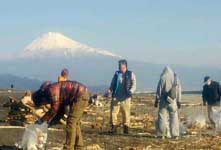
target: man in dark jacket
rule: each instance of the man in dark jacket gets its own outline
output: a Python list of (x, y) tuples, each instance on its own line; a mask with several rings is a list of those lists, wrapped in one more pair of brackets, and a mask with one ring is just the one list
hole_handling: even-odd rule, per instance
[(220, 84), (218, 82), (212, 81), (210, 77), (208, 76), (207, 75), (204, 79), (205, 86), (204, 84), (203, 89), (202, 95), (203, 99), (203, 102), (204, 106), (208, 105), (208, 117), (213, 126), (215, 127), (215, 123), (212, 116), (213, 114), (213, 108), (219, 106), (220, 106), (220, 97), (221, 93), (220, 88)]
[(111, 133), (115, 134), (116, 132), (116, 127), (118, 123), (117, 121), (117, 117), (120, 110), (122, 111), (123, 120), (124, 128), (124, 134), (128, 134), (128, 130), (130, 125), (130, 116), (131, 100), (132, 94), (135, 92), (136, 88), (136, 79), (135, 74), (131, 71), (128, 70), (127, 65), (127, 61), (125, 60), (120, 60), (119, 63), (119, 70), (115, 72), (114, 77), (113, 77), (109, 91), (109, 93), (112, 93), (111, 110), (111, 122), (112, 128)]
[(52, 84), (48, 83), (44, 83), (39, 90), (34, 93), (33, 92), (32, 98), (36, 106), (37, 105), (38, 106), (49, 103), (51, 104), (51, 109), (40, 119), (36, 122), (36, 123), (40, 124), (44, 122), (47, 122), (48, 124), (52, 124), (59, 120), (63, 116), (65, 111), (64, 110), (65, 106), (69, 105), (70, 107), (70, 111), (68, 115), (66, 131), (66, 141), (64, 147), (65, 150), (82, 149), (83, 149), (83, 140), (80, 127), (80, 120), (83, 114), (84, 109), (85, 109), (88, 104), (89, 96), (86, 86), (78, 82), (74, 81), (65, 81), (63, 82), (54, 83)]

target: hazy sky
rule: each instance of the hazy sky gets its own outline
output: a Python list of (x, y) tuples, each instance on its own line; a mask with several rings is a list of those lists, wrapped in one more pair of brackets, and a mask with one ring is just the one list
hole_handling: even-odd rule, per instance
[(73, 39), (91, 46), (106, 49), (123, 56), (134, 59), (145, 61), (158, 63), (196, 65), (202, 65), (221, 66), (220, 58), (221, 54), (221, 0), (108, 0), (72, 0), (68, 1), (64, 0), (29, 0), (25, 1), (19, 0), (9, 0), (5, 1), (1, 0), (0, 11), (0, 52), (3, 53), (17, 52), (21, 50), (34, 39), (40, 35), (50, 31), (60, 32)]

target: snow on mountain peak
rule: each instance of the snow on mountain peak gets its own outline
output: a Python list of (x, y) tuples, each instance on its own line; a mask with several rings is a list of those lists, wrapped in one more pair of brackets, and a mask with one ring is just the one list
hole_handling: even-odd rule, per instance
[(45, 34), (44, 34), (36, 39), (23, 50), (22, 56), (27, 57), (25, 56), (34, 57), (45, 57), (52, 56), (50, 57), (71, 56), (81, 55), (90, 54), (101, 55), (113, 57), (121, 57), (106, 50), (99, 49), (90, 47), (84, 44), (82, 44), (67, 37), (60, 33), (56, 32), (49, 32)]

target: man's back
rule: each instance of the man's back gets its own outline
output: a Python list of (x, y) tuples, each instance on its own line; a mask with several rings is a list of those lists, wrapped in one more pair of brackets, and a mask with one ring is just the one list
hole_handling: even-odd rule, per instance
[(212, 81), (211, 85), (204, 85), (203, 90), (203, 99), (210, 105), (212, 105), (220, 101), (220, 84), (218, 82), (214, 81)]
[(51, 110), (49, 110), (49, 112), (44, 115), (42, 119), (45, 121), (49, 122), (58, 112), (61, 108), (62, 107), (66, 105), (70, 105), (80, 97), (86, 92), (87, 92), (87, 87), (82, 84), (76, 81), (65, 81), (63, 82), (58, 82), (51, 84), (45, 88), (45, 92), (48, 93), (49, 99), (50, 104), (51, 102)]
[(74, 98), (80, 97), (87, 89), (86, 86), (76, 81), (65, 81), (61, 82), (57, 82), (50, 85), (49, 84), (48, 91), (49, 93), (52, 98), (55, 97), (59, 97), (59, 100), (62, 101), (68, 101), (66, 100), (70, 101), (75, 99)]

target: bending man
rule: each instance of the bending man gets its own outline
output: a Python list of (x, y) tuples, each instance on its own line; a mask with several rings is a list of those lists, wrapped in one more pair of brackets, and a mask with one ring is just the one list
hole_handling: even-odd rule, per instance
[(59, 121), (61, 117), (63, 117), (65, 111), (64, 110), (65, 106), (69, 105), (70, 107), (70, 111), (68, 115), (66, 130), (66, 141), (64, 146), (64, 150), (83, 149), (83, 140), (80, 127), (80, 120), (83, 114), (84, 109), (85, 109), (88, 104), (89, 96), (86, 86), (78, 82), (74, 81), (63, 81), (65, 82), (60, 82), (51, 84), (47, 83), (44, 83), (39, 90), (34, 93), (33, 92), (32, 98), (35, 104), (35, 105), (39, 106), (48, 103), (52, 104), (51, 105), (51, 109), (40, 119), (36, 122), (39, 124), (46, 122), (50, 125), (57, 123), (58, 119)]

